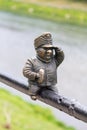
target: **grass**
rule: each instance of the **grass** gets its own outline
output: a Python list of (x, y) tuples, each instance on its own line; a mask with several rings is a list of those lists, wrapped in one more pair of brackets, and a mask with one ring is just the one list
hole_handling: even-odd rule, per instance
[[(35, 0), (31, 2), (32, 1), (25, 0), (25, 2), (21, 0), (20, 1), (16, 0), (0, 0), (0, 10), (3, 11), (7, 11), (12, 12), (16, 14), (29, 16), (30, 17), (34, 17), (48, 20), (61, 23), (72, 24), (83, 26), (87, 26), (87, 10), (72, 8), (59, 8), (59, 6), (55, 6), (55, 3), (54, 6), (47, 4), (46, 5), (46, 0), (43, 5), (43, 1), (43, 0), (42, 1), (42, 2), (36, 1), (35, 3)], [(50, 1), (52, 1), (51, 3), (54, 1), (52, 0)]]
[(0, 130), (4, 130), (8, 129), (13, 130), (51, 130), (55, 129), (56, 130), (76, 130), (72, 127), (69, 127), (65, 125), (65, 124), (61, 122), (56, 120), (53, 116), (50, 110), (49, 109), (40, 107), (41, 106), (31, 104), (26, 102), (20, 98), (21, 97), (11, 95), (10, 92), (5, 91), (7, 90), (1, 89), (0, 90)]
[[(60, 0), (62, 1), (58, 0), (47, 0), (49, 1), (45, 0), (17, 0), (20, 1), (30, 3), (38, 3), (39, 5), (43, 5), (41, 4), (50, 6), (54, 7), (63, 8), (71, 8), (75, 9), (86, 10), (87, 12), (87, 1), (85, 0)], [(84, 2), (83, 3), (83, 1), (84, 1)]]

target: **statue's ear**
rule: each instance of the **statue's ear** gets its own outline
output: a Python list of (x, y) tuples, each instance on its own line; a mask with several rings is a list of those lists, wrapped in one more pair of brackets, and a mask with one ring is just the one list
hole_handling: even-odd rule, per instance
[(36, 49), (36, 54), (38, 55), (40, 53), (40, 49), (38, 49), (40, 48)]
[(38, 48), (36, 51), (38, 55), (42, 55), (43, 54), (45, 50), (42, 48)]

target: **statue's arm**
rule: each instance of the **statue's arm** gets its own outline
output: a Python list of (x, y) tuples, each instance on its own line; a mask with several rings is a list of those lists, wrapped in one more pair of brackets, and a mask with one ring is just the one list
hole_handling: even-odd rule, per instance
[(33, 65), (32, 60), (30, 60), (28, 59), (26, 63), (25, 64), (25, 65), (23, 69), (23, 75), (27, 78), (34, 81), (35, 80), (38, 78), (38, 74), (37, 73), (33, 71)]
[(63, 50), (59, 49), (61, 48), (56, 47), (55, 50), (55, 56), (54, 56), (57, 66), (59, 66), (62, 62), (64, 59), (64, 54)]

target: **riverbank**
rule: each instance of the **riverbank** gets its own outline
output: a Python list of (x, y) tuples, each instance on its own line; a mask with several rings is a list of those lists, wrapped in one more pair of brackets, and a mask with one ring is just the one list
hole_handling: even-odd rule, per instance
[(9, 129), (10, 130), (30, 130), (28, 129), (33, 130), (54, 130), (52, 129), (59, 130), (76, 130), (72, 127), (66, 126), (65, 124), (61, 122), (56, 120), (53, 116), (50, 110), (46, 108), (41, 107), (37, 105), (36, 105), (26, 102), (19, 97), (17, 96), (15, 96), (3, 89), (0, 89), (0, 117), (1, 115), (0, 122), (0, 129), (3, 130)]
[[(6, 11), (21, 15), (25, 15), (26, 16), (39, 18), (52, 21), (60, 23), (72, 24), (82, 26), (87, 26), (87, 12), (86, 8), (84, 9), (76, 8), (78, 9), (74, 8), (67, 8), (63, 7), (55, 6), (56, 4), (55, 2), (54, 6), (53, 6), (48, 3), (47, 5), (45, 0), (44, 4), (43, 2), (27, 1), (27, 0), (24, 2), (25, 1), (20, 2), (22, 1), (10, 0), (11, 1), (4, 0), (4, 3), (3, 0), (0, 0), (0, 10), (2, 11)], [(86, 7), (86, 4), (82, 5), (84, 6), (85, 5)]]

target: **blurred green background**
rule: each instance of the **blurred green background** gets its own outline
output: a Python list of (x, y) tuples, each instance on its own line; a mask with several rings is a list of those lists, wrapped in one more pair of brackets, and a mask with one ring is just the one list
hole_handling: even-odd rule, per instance
[(2, 89), (0, 89), (0, 118), (1, 116), (0, 121), (0, 129), (3, 130), (9, 129), (12, 130), (41, 130), (39, 129), (44, 130), (49, 130), (47, 129), (54, 130), (52, 129), (59, 130), (75, 130), (74, 128), (66, 126), (65, 124), (61, 122), (56, 120), (52, 114), (50, 110), (51, 109), (44, 108), (40, 106), (36, 105), (34, 105), (30, 103), (24, 101), (18, 96), (14, 96), (12, 95), (8, 92)]
[[(1, 71), (13, 74), (15, 79), (19, 77), (25, 81), (27, 79), (23, 79), (22, 70), (23, 65), (28, 57), (35, 56), (35, 51), (32, 44), (35, 37), (45, 31), (49, 31), (53, 33), (55, 44), (63, 48), (66, 58), (62, 66), (57, 72), (61, 74), (58, 77), (59, 89), (61, 93), (72, 98), (76, 98), (87, 106), (86, 96), (87, 88), (85, 87), (87, 83), (86, 77), (87, 73), (86, 69), (87, 67), (87, 56), (86, 58), (87, 52), (87, 0), (0, 0), (0, 61), (1, 59), (0, 67), (0, 71)], [(74, 130), (75, 128), (69, 126), (76, 126), (76, 130), (82, 130), (82, 128), (85, 130), (87, 126), (79, 121), (70, 118), (65, 115), (61, 115), (60, 113), (55, 110), (53, 111), (58, 112), (54, 115), (58, 115), (58, 119), (55, 118), (50, 109), (46, 108), (30, 103), (30, 100), (27, 102), (18, 96), (11, 95), (10, 93), (0, 88), (0, 126), (0, 130), (4, 130), (8, 129), (13, 130), (51, 130), (55, 129), (56, 130)], [(62, 118), (67, 125), (61, 122)], [(5, 85), (0, 85), (1, 87)], [(8, 87), (3, 87), (6, 88)]]
[(58, 22), (66, 23), (71, 24), (82, 25), (87, 26), (87, 4), (86, 0), (60, 0), (62, 1), (56, 0), (47, 0), (49, 1), (43, 0), (3, 0), (5, 1), (1, 0), (0, 1), (0, 10), (11, 11), (11, 12), (19, 14), (28, 16), (41, 18), (44, 19), (53, 21)]

